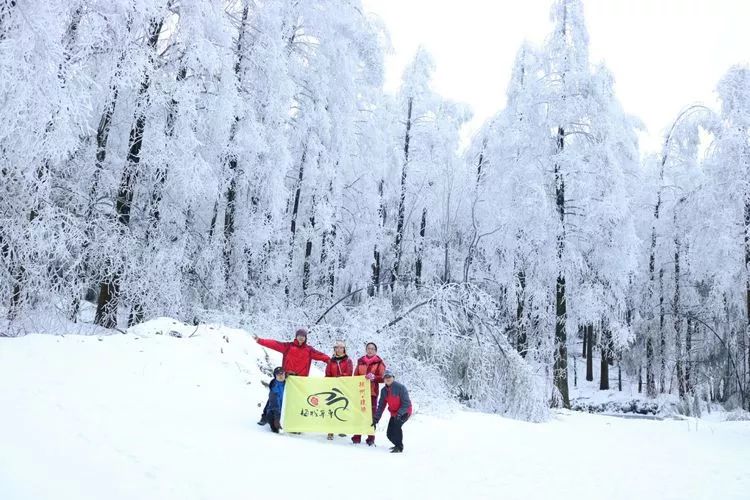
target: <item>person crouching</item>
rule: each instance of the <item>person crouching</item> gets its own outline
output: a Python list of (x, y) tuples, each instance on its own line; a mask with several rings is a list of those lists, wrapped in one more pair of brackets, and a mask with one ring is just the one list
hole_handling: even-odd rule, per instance
[(390, 418), (387, 429), (387, 436), (394, 446), (390, 449), (391, 453), (399, 453), (403, 452), (403, 433), (402, 428), (412, 413), (412, 405), (406, 387), (394, 380), (394, 375), (390, 370), (386, 370), (383, 377), (385, 385), (381, 391), (377, 409), (372, 426), (375, 427), (381, 418), (387, 403), (390, 414)]

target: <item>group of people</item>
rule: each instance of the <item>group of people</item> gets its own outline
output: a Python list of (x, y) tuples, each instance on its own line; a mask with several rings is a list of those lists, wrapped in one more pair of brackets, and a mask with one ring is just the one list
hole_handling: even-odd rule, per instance
[[(295, 339), (290, 342), (282, 342), (253, 336), (259, 345), (282, 353), (282, 365), (274, 369), (274, 377), (269, 385), (269, 397), (258, 425), (269, 424), (272, 431), (278, 433), (281, 428), (280, 423), (282, 401), (286, 376), (308, 376), (313, 360), (326, 362), (325, 377), (365, 376), (371, 383), (372, 420), (373, 434), (368, 435), (365, 442), (372, 447), (375, 443), (374, 431), (387, 406), (391, 417), (388, 424), (387, 436), (393, 445), (391, 453), (401, 453), (403, 449), (403, 433), (402, 428), (411, 415), (412, 407), (407, 389), (395, 380), (394, 373), (387, 369), (384, 362), (377, 354), (377, 345), (373, 342), (368, 342), (365, 347), (366, 353), (357, 360), (356, 368), (346, 352), (346, 344), (342, 341), (336, 341), (333, 347), (333, 355), (329, 356), (313, 348), (307, 342), (308, 330), (300, 327), (295, 333)], [(362, 435), (354, 435), (351, 439), (354, 444), (361, 443)], [(381, 383), (385, 384), (382, 390), (378, 390)], [(328, 440), (333, 439), (333, 434), (328, 434)]]

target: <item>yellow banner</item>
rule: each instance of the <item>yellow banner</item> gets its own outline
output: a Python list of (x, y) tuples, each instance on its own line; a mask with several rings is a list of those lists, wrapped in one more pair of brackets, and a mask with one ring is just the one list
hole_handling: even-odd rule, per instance
[(364, 376), (329, 378), (288, 376), (286, 381), (282, 406), (282, 428), (288, 432), (360, 434), (369, 434), (373, 432), (370, 390), (370, 384)]

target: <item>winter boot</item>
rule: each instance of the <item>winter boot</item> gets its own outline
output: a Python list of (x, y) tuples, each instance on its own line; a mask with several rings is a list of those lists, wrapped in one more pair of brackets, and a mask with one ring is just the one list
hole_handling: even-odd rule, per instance
[(330, 432), (327, 436), (327, 440), (332, 441), (334, 439), (334, 435), (331, 433)]

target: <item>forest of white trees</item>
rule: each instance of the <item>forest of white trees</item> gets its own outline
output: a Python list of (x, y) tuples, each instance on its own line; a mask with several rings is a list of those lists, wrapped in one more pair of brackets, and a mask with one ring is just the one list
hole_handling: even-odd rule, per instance
[(384, 57), (389, 43), (384, 27), (353, 0), (0, 0), (0, 310), (9, 323), (51, 309), (69, 320), (120, 329), (160, 315), (195, 323), (217, 320), (311, 326), (311, 343), (344, 336), (352, 345), (375, 338), (385, 358), (416, 385), (428, 385), (476, 408), (537, 420), (549, 405), (570, 406), (570, 358), (586, 356), (590, 381), (595, 358), (601, 389), (615, 388), (609, 370), (635, 381), (645, 395), (676, 394), (689, 405), (695, 398), (750, 410), (750, 67), (732, 66), (716, 86), (720, 110), (689, 103), (665, 130), (661, 151), (646, 152), (638, 144), (639, 120), (622, 109), (614, 90), (615, 75), (590, 60), (582, 0), (553, 0), (552, 29), (544, 43), (519, 46), (507, 91), (507, 102), (463, 148), (459, 132), (472, 116), (467, 106), (439, 96), (430, 85), (434, 62), (421, 48), (405, 70), (397, 94), (383, 90)]

